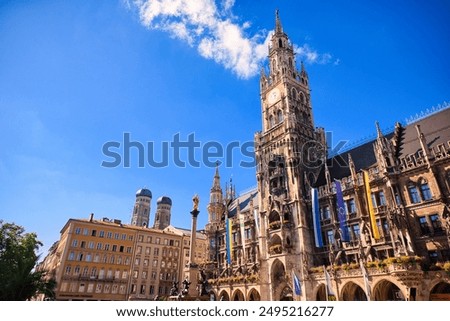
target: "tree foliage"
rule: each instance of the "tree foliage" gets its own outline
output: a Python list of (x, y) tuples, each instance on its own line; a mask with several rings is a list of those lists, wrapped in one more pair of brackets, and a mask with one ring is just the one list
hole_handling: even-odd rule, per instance
[(46, 271), (39, 271), (35, 269), (39, 258), (36, 252), (42, 245), (35, 233), (26, 233), (24, 228), (13, 223), (5, 223), (0, 220), (0, 300), (18, 301), (23, 300), (27, 300), (40, 293), (44, 293), (49, 298), (53, 298), (54, 294), (55, 280), (46, 280)]

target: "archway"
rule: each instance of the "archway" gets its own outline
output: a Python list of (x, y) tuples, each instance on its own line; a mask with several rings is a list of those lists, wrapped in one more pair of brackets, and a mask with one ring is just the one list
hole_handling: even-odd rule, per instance
[(317, 291), (316, 296), (316, 301), (327, 301), (326, 293), (326, 289), (324, 284), (320, 284)]
[(228, 294), (224, 289), (221, 293), (220, 291), (219, 300), (222, 301), (230, 301), (230, 299)]
[(236, 290), (234, 293), (233, 298), (232, 300), (235, 301), (245, 301), (244, 295), (240, 290)]
[(357, 284), (353, 282), (347, 282), (342, 289), (341, 293), (341, 297), (342, 301), (367, 301), (367, 297), (363, 289)]
[(260, 301), (261, 299), (261, 297), (259, 293), (256, 289), (253, 289), (249, 292), (248, 296), (248, 300), (251, 301)]
[[(276, 259), (273, 263), (271, 267), (271, 275), (270, 273), (271, 278), (272, 296), (273, 300), (281, 300), (281, 298), (287, 293), (283, 294), (282, 292), (286, 291), (287, 284), (286, 283), (286, 274), (284, 265), (280, 260)], [(292, 290), (290, 290), (291, 292), (292, 294)]]
[(431, 291), (429, 300), (432, 301), (450, 301), (450, 284), (445, 282), (440, 282), (434, 286)]
[(387, 280), (382, 280), (375, 285), (373, 292), (373, 300), (376, 301), (405, 301), (405, 297), (404, 295), (398, 286), (394, 284), (394, 283)]

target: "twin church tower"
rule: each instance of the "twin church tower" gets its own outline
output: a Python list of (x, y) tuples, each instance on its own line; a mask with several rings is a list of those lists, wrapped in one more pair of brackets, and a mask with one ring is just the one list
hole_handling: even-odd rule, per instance
[[(132, 214), (131, 225), (146, 227), (149, 227), (151, 205), (152, 195), (151, 191), (145, 188), (141, 188), (136, 193), (136, 198), (135, 203)], [(172, 202), (170, 198), (166, 196), (163, 196), (157, 199), (157, 210), (156, 210), (153, 228), (157, 229), (162, 230), (169, 226), (171, 221), (171, 212)]]

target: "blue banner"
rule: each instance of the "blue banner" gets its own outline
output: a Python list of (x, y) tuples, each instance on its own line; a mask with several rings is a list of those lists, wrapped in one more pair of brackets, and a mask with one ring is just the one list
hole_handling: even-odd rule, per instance
[(343, 197), (341, 185), (339, 181), (335, 180), (336, 188), (337, 209), (340, 228), (341, 230), (341, 240), (344, 242), (350, 242), (350, 238), (349, 233), (347, 226), (347, 220), (346, 209), (345, 209)]
[(292, 271), (293, 284), (294, 294), (298, 296), (300, 296), (302, 293), (300, 280), (299, 279), (294, 271)]
[(315, 245), (317, 247), (323, 247), (322, 233), (321, 230), (320, 214), (319, 207), (318, 191), (315, 187), (311, 189), (312, 203), (312, 212), (314, 229)]
[(231, 264), (232, 261), (231, 257), (232, 249), (232, 224), (231, 219), (227, 217), (226, 220), (226, 244), (227, 262), (229, 264)]

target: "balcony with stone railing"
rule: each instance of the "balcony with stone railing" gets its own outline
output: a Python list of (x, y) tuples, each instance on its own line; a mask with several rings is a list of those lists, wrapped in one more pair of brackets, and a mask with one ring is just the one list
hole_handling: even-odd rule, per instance
[[(414, 256), (403, 256), (401, 257), (393, 257), (385, 259), (381, 261), (373, 261), (365, 263), (365, 267), (369, 276), (391, 275), (395, 274), (401, 277), (411, 274), (415, 275), (424, 273), (421, 266), (422, 258)], [(330, 274), (335, 273), (336, 277), (341, 279), (355, 277), (362, 277), (362, 271), (359, 263), (346, 263), (348, 264), (334, 265), (333, 268), (327, 267)], [(310, 269), (310, 275), (313, 280), (321, 280), (325, 279), (323, 267), (314, 267)]]

